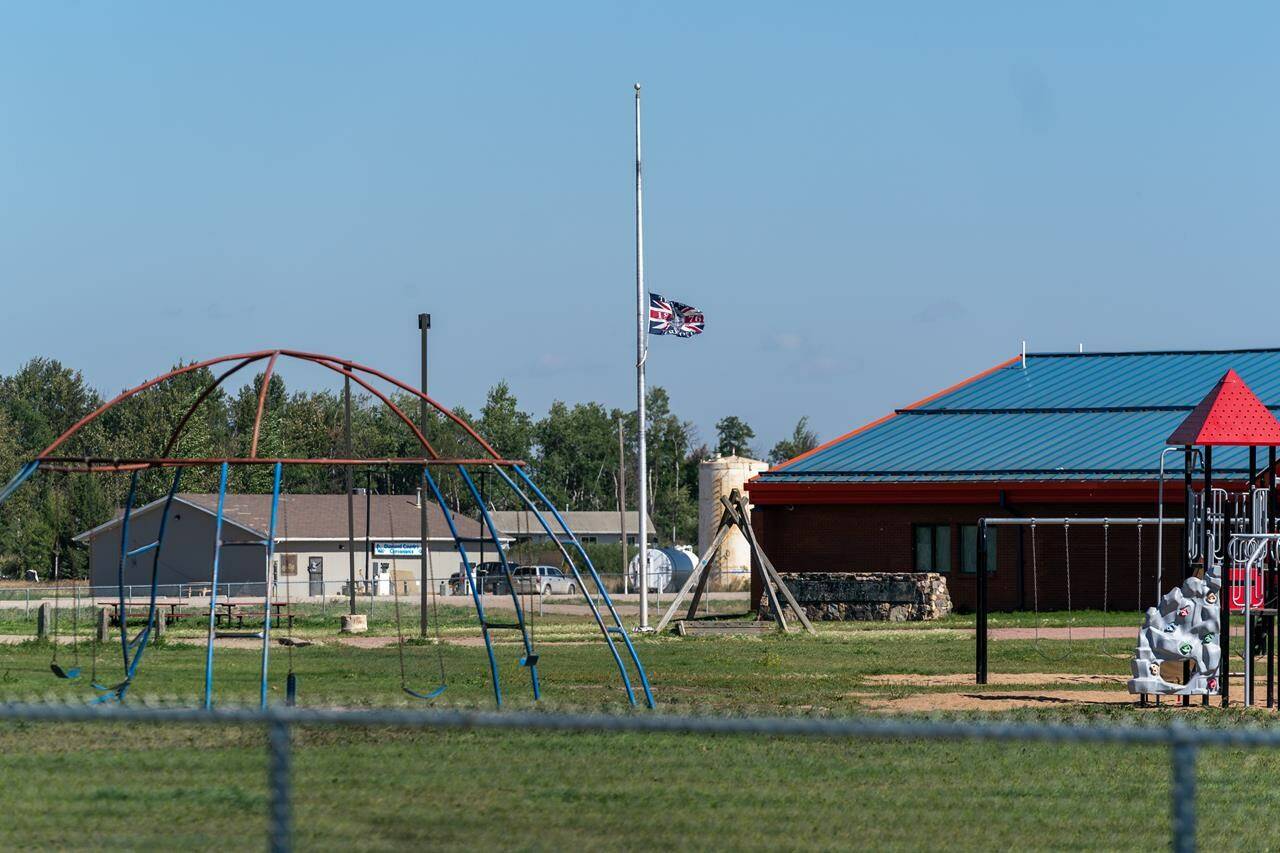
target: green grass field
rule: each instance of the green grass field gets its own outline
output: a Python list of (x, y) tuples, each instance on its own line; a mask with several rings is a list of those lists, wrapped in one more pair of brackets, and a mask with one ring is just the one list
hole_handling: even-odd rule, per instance
[[(1003, 744), (810, 741), (783, 738), (307, 729), (295, 733), (295, 819), (300, 849), (396, 849), (411, 846), (627, 849), (664, 845), (708, 849), (789, 849), (1052, 848), (1145, 849), (1168, 844), (1168, 753), (1160, 748)], [(0, 826), (0, 847), (71, 848), (105, 847), (210, 849), (263, 843), (266, 807), (264, 733), (251, 727), (7, 724), (0, 728), (0, 775), (10, 808)], [(818, 636), (638, 640), (662, 713), (830, 715), (862, 714), (886, 699), (923, 694), (1000, 694), (1019, 684), (927, 686), (875, 682), (882, 674), (942, 675), (972, 671), (973, 642), (967, 616), (930, 628), (822, 625)], [(1213, 750), (1202, 753), (1199, 777), (1202, 840), (1223, 832), (1233, 846), (1268, 848), (1273, 837), (1266, 817), (1278, 803), (1265, 779), (1280, 770), (1280, 754)], [(316, 631), (325, 644), (295, 650), (301, 704), (349, 707), (413, 704), (398, 688), (398, 650), (340, 647), (331, 625)], [(540, 625), (544, 708), (628, 712), (614, 666), (593, 628), (577, 619), (547, 618)], [(1125, 673), (1134, 637), (1119, 630), (1114, 641), (993, 641), (992, 673)], [(1009, 711), (1001, 716), (1033, 720), (1165, 722), (1176, 714), (1197, 725), (1234, 726), (1270, 719), (1265, 710), (1192, 712), (1106, 704), (1054, 705)], [(88, 693), (89, 648), (80, 648), (86, 679), (60, 682), (48, 672), (51, 645), (35, 642), (0, 648), (0, 695), (74, 698)], [(194, 701), (200, 686), (204, 650), (174, 641), (148, 651), (134, 694)], [(442, 650), (449, 684), (440, 706), (492, 708), (492, 692), (482, 647), (448, 644)], [(218, 701), (256, 700), (258, 656), (253, 650), (217, 650)], [(530, 707), (527, 672), (516, 666), (517, 646), (499, 647), (508, 707)], [(435, 686), (438, 647), (406, 646), (411, 684)], [(273, 648), (272, 697), (280, 701), (288, 654)], [(119, 646), (98, 649), (101, 677), (119, 672)], [(1076, 613), (1076, 625), (1104, 618)], [(1119, 684), (1086, 687), (1124, 692)], [(1005, 624), (1035, 624), (1018, 615)]]

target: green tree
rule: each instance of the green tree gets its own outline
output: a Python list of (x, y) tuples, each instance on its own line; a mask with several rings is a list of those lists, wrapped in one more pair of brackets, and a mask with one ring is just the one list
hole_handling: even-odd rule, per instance
[[(504, 458), (529, 461), (532, 457), (535, 439), (533, 418), (521, 409), (506, 380), (500, 382), (489, 390), (486, 400), (480, 411), (480, 418), (474, 426), (483, 438)], [(491, 500), (494, 507), (500, 509), (523, 509), (524, 505), (518, 496), (497, 477), (498, 487), (493, 490)]]
[[(658, 541), (667, 543), (688, 542), (696, 535), (697, 514), (696, 463), (690, 465), (690, 454), (694, 428), (692, 424), (682, 420), (672, 413), (668, 392), (663, 387), (654, 387), (648, 393), (646, 400), (646, 414), (649, 421), (647, 435), (649, 482), (649, 508), (656, 530)], [(693, 475), (694, 486), (689, 488), (688, 473)]]
[(808, 427), (808, 416), (803, 416), (798, 421), (791, 436), (776, 443), (769, 454), (768, 459), (771, 463), (776, 464), (786, 461), (809, 451), (818, 446), (818, 435)]
[[(285, 437), (285, 421), (288, 396), (284, 379), (277, 373), (273, 373), (267, 386), (260, 419), (258, 415), (259, 399), (265, 374), (259, 372), (249, 384), (243, 385), (229, 403), (231, 455), (241, 458), (253, 456), (269, 458), (286, 456)], [(233, 465), (228, 488), (237, 491), (251, 493), (266, 493), (271, 491), (273, 474), (270, 465)], [(257, 446), (253, 444), (255, 423), (257, 424)]]
[[(178, 375), (134, 396), (105, 412), (97, 424), (106, 436), (111, 455), (122, 458), (171, 457), (203, 458), (223, 456), (228, 452), (228, 413), (225, 393), (220, 389), (204, 394), (215, 379), (208, 369), (199, 369)], [(156, 469), (140, 473), (138, 503), (144, 503), (165, 493), (171, 485), (173, 471)], [(185, 491), (211, 491), (216, 487), (217, 471), (209, 466), (184, 468), (181, 488)], [(120, 501), (124, 500), (128, 477), (107, 478), (108, 492)]]
[(746, 422), (734, 415), (730, 415), (723, 418), (715, 424), (717, 435), (717, 450), (721, 456), (735, 455), (749, 457), (753, 455), (750, 442), (755, 438), (755, 432)]
[[(103, 480), (72, 487), (75, 477), (42, 472), (27, 482), (0, 510), (0, 569), (10, 575), (20, 575), (25, 569), (35, 569), (42, 578), (47, 575), (55, 546), (67, 560), (67, 569), (76, 571), (70, 539), (84, 525), (98, 524), (110, 502), (102, 499)], [(100, 396), (85, 383), (81, 374), (52, 359), (35, 358), (27, 362), (14, 375), (0, 378), (0, 460), (6, 482), (19, 465), (35, 457), (59, 435), (102, 403)], [(116, 456), (101, 423), (94, 422), (82, 430), (78, 436), (58, 449), (59, 454)]]
[[(13, 376), (0, 378), (0, 407), (7, 413), (20, 454), (27, 458), (35, 456), (61, 433), (101, 404), (99, 395), (85, 383), (80, 372), (66, 367), (56, 360), (35, 358), (27, 362)], [(101, 429), (91, 428), (80, 433), (79, 441), (59, 449), (70, 455), (106, 452)]]
[(538, 453), (534, 467), (534, 473), (542, 489), (560, 509), (599, 510), (616, 508), (615, 486), (612, 474), (616, 463), (616, 412), (610, 412), (598, 403), (578, 403), (571, 407), (560, 400), (552, 404), (546, 416), (536, 424), (535, 431)]
[[(439, 456), (443, 458), (482, 458), (488, 455), (465, 430), (451, 419), (439, 412), (432, 410), (429, 414), (426, 436)], [(447, 503), (454, 511), (477, 515), (472, 496), (457, 471), (448, 467), (434, 466), (431, 473)], [(473, 481), (488, 499), (490, 493), (489, 476), (480, 476), (478, 471), (473, 473)], [(459, 406), (450, 408), (453, 414), (466, 424), (474, 424), (475, 420), (465, 408)]]
[[(504, 457), (526, 459), (544, 492), (562, 509), (609, 510), (617, 509), (618, 421), (623, 423), (628, 508), (636, 508), (635, 457), (639, 426), (635, 412), (612, 411), (595, 402), (555, 402), (540, 420), (521, 409), (510, 384), (501, 381), (490, 389), (477, 419), (459, 406), (453, 413), (471, 425)], [(215, 376), (205, 368), (178, 375), (129, 399), (83, 429), (64, 449), (67, 456), (212, 458), (249, 455), (263, 372), (243, 384), (210, 390)], [(45, 577), (54, 547), (83, 572), (83, 549), (71, 548), (70, 537), (106, 520), (122, 505), (130, 478), (129, 474), (67, 475), (42, 472), (8, 501), (0, 515), (0, 570), (11, 574), (34, 567)], [(72, 424), (101, 404), (101, 396), (75, 371), (52, 360), (36, 358), (10, 376), (0, 376), (0, 474), (8, 477)], [(668, 391), (656, 386), (647, 398), (648, 506), (661, 540), (692, 541), (695, 536), (698, 465), (710, 452), (697, 443), (693, 426), (674, 415)], [(258, 457), (330, 458), (347, 456), (341, 391), (290, 391), (278, 373), (268, 385), (257, 445)], [(416, 458), (425, 454), (412, 428), (380, 400), (357, 389), (352, 400), (352, 453), (363, 458)], [(487, 454), (461, 425), (433, 408), (424, 431), (435, 453), (446, 458), (482, 458)], [(285, 490), (293, 492), (342, 493), (346, 472), (341, 465), (298, 465), (285, 468)], [(440, 465), (431, 471), (451, 509), (476, 516), (475, 502), (457, 470)], [(497, 508), (517, 508), (521, 502), (495, 474), (471, 471), (487, 503)], [(236, 491), (267, 492), (271, 485), (270, 465), (236, 467), (229, 487)], [(163, 495), (171, 483), (172, 469), (139, 471), (138, 505)], [(752, 430), (735, 417), (718, 424), (720, 442), (748, 453)], [(184, 469), (183, 491), (213, 491), (218, 483), (216, 465)], [(421, 483), (421, 470), (412, 464), (391, 467), (390, 489), (411, 494)], [(355, 483), (384, 489), (385, 466), (354, 469)], [(420, 400), (409, 393), (392, 393), (391, 399), (417, 426)]]
[(479, 433), (505, 458), (527, 460), (531, 456), (534, 442), (534, 425), (531, 416), (519, 408), (517, 400), (506, 381), (501, 381), (489, 390), (485, 403), (481, 408), (479, 421), (475, 426)]
[[(330, 458), (345, 455), (341, 395), (328, 390), (312, 392), (293, 392), (286, 401), (283, 428), (284, 443), (288, 456), (296, 458)], [(285, 468), (283, 486), (286, 491), (297, 493), (341, 493), (345, 485), (341, 468), (337, 466), (292, 465)]]

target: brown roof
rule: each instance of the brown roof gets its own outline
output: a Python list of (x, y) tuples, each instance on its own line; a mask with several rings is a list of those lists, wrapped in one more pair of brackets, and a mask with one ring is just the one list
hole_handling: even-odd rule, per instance
[[(285, 494), (280, 497), (281, 504), (277, 525), (277, 539), (298, 539), (345, 540), (347, 536), (347, 500), (344, 494)], [(372, 539), (418, 539), (420, 534), (420, 512), (415, 495), (370, 495), (368, 511)], [(227, 493), (223, 511), (227, 520), (265, 536), (270, 523), (271, 495)], [(439, 505), (428, 499), (429, 539), (451, 539), (447, 521)], [(179, 493), (176, 499), (211, 513), (216, 513), (217, 494)], [(474, 518), (455, 513), (453, 517), (460, 536), (474, 540), (481, 535), (481, 526)], [(366, 495), (353, 495), (355, 539), (365, 538)], [(113, 521), (80, 535), (78, 539), (117, 524), (120, 517), (118, 513)], [(135, 511), (140, 512), (163, 503), (163, 498)]]
[[(563, 510), (561, 515), (571, 530), (577, 535), (620, 535), (620, 518), (617, 510), (599, 511), (583, 511)], [(533, 512), (527, 510), (491, 512), (491, 516), (501, 532), (510, 535), (542, 535), (546, 532)], [(627, 510), (626, 515), (627, 532), (632, 535), (638, 534), (639, 514), (638, 510)], [(560, 529), (551, 513), (544, 513), (544, 518), (559, 536)], [(652, 518), (647, 518), (647, 533), (655, 537), (656, 533)]]

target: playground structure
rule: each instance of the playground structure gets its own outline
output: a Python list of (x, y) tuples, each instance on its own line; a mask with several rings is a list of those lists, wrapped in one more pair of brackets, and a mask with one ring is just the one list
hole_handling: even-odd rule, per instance
[[(346, 468), (407, 466), (419, 470), (423, 492), (435, 498), (442, 511), (467, 578), (487, 654), (495, 701), (500, 708), (504, 700), (492, 632), (502, 630), (518, 632), (523, 652), (518, 663), (529, 672), (533, 699), (540, 699), (539, 660), (502, 541), (472, 471), (492, 471), (532, 513), (551, 541), (556, 543), (585, 600), (618, 669), (629, 704), (636, 706), (638, 693), (649, 708), (655, 705), (648, 677), (609, 594), (582, 544), (559, 512), (524, 469), (524, 461), (504, 459), (472, 426), (421, 390), (376, 369), (343, 358), (289, 349), (271, 349), (223, 356), (186, 365), (124, 391), (68, 428), (22, 468), (0, 491), (0, 506), (38, 472), (87, 475), (128, 474), (130, 479), (121, 522), (121, 551), (117, 578), (122, 679), (113, 685), (94, 683), (98, 702), (124, 700), (156, 631), (158, 578), (169, 510), (186, 468), (214, 467), (219, 473), (211, 572), (203, 694), (203, 707), (213, 707), (215, 692), (214, 656), (219, 560), (224, 547), (247, 544), (265, 547), (260, 704), (266, 707), (274, 580), (272, 567), (285, 466), (320, 465)], [(319, 366), (343, 377), (346, 394), (347, 456), (337, 458), (266, 457), (258, 454), (259, 440), (270, 382), (281, 359)], [(103, 414), (174, 377), (226, 364), (226, 368), (199, 392), (156, 457), (103, 458), (84, 448), (80, 454), (68, 452), (69, 443)], [(198, 409), (226, 380), (247, 367), (264, 362), (248, 457), (189, 458), (171, 455)], [(456, 472), (498, 554), (515, 613), (515, 621), (498, 622), (488, 618), (468, 551), (431, 468)], [(350, 454), (350, 383), (354, 383), (385, 405), (412, 433), (423, 453), (417, 457), (365, 459)], [(272, 472), (270, 527), (263, 541), (233, 543), (222, 539), (229, 472), (234, 466), (270, 465)], [(474, 457), (442, 458), (427, 438), (425, 421), (420, 427), (374, 382), (381, 382), (422, 401), (424, 422), (428, 406), (454, 426), (476, 450)], [(160, 469), (174, 469), (156, 539), (136, 545), (130, 542), (129, 523), (138, 497), (138, 473)], [(127, 559), (151, 554), (152, 567), (147, 616), (143, 627), (130, 637), (126, 612), (124, 573)], [(444, 692), (448, 684), (440, 657), (440, 684), (410, 685), (404, 666), (404, 643), (398, 593), (395, 601), (398, 650), (401, 657), (401, 688), (414, 699), (433, 700)], [(57, 662), (56, 642), (51, 668), (59, 678), (78, 678), (79, 671), (63, 669)], [(424, 510), (423, 580), (429, 576), (426, 519)], [(297, 682), (290, 666), (287, 695), (292, 704)], [(436, 618), (436, 644), (439, 649), (439, 622)], [(430, 584), (422, 583), (424, 600)]]
[[(988, 518), (980, 520), (978, 534), (979, 565), (983, 565), (989, 527), (1012, 525), (1062, 525), (1065, 533), (1073, 526), (1098, 525), (1155, 526), (1161, 541), (1166, 526), (1183, 530), (1182, 579), (1173, 590), (1163, 590), (1163, 552), (1158, 544), (1156, 604), (1147, 609), (1131, 665), (1129, 688), (1145, 704), (1148, 696), (1179, 695), (1184, 705), (1196, 694), (1208, 705), (1210, 695), (1220, 695), (1224, 706), (1230, 702), (1232, 612), (1244, 616), (1243, 702), (1251, 706), (1254, 698), (1254, 656), (1266, 655), (1266, 707), (1274, 707), (1276, 700), (1275, 664), (1280, 536), (1276, 529), (1276, 449), (1280, 444), (1280, 423), (1234, 371), (1228, 371), (1172, 434), (1161, 452), (1157, 515), (1153, 518)], [(1166, 518), (1164, 512), (1164, 467), (1167, 454), (1182, 451), (1185, 501), (1181, 518)], [(1213, 447), (1248, 448), (1248, 476), (1246, 481), (1214, 483)], [(986, 572), (979, 572), (976, 656), (976, 682), (988, 682), (988, 596)], [(1258, 469), (1258, 449), (1267, 448), (1266, 469)], [(1067, 538), (1068, 602), (1070, 578), (1070, 546)]]

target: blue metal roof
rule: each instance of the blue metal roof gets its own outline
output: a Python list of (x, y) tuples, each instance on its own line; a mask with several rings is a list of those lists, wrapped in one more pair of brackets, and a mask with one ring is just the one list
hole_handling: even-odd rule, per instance
[[(808, 456), (759, 476), (765, 482), (907, 482), (1038, 480), (1149, 480), (1158, 473), (1160, 453), (1168, 436), (1228, 369), (1235, 369), (1255, 393), (1272, 409), (1280, 409), (1280, 350), (1067, 354), (1028, 354), (1024, 368), (1020, 360), (983, 375), (916, 406), (903, 409), (882, 422), (835, 441)], [(1248, 471), (1247, 448), (1215, 448), (1214, 469), (1227, 473)]]

